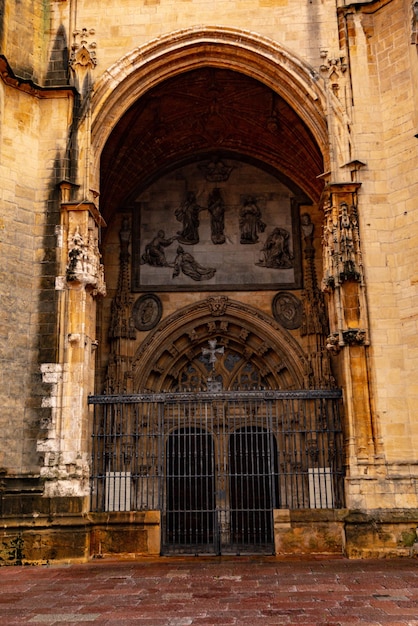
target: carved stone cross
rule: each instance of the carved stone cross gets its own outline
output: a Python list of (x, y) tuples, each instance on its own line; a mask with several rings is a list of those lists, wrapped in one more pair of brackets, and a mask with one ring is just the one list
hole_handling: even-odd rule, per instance
[(209, 348), (202, 348), (202, 356), (209, 356), (209, 363), (212, 365), (212, 371), (217, 360), (217, 354), (224, 354), (224, 347), (217, 347), (217, 340), (208, 340)]

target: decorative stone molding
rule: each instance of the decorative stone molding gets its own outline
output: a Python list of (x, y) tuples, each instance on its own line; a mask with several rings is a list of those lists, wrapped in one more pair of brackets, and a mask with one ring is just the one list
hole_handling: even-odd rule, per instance
[(357, 208), (355, 203), (342, 202), (333, 206), (329, 200), (323, 207), (325, 216), (323, 232), (324, 268), (323, 289), (331, 289), (349, 280), (363, 282), (363, 267), (358, 222)]
[[(311, 365), (297, 341), (271, 317), (252, 307), (221, 296), (220, 300), (210, 297), (178, 311), (161, 322), (139, 347), (132, 361), (132, 374), (134, 390), (152, 389), (155, 391), (172, 388), (179, 373), (186, 370), (192, 363), (199, 371), (202, 379), (207, 379), (200, 360), (202, 347), (206, 347), (208, 341), (216, 338), (220, 346), (225, 346), (225, 378), (234, 378), (233, 370), (227, 369), (233, 362), (231, 355), (239, 355), (250, 362), (255, 371), (267, 373), (272, 387), (285, 388), (309, 388), (312, 377)], [(177, 353), (173, 353), (173, 343), (176, 347)]]
[(213, 297), (209, 297), (206, 302), (210, 311), (213, 316), (220, 316), (224, 315), (227, 309), (228, 305), (228, 296), (215, 296)]
[(94, 296), (99, 295), (104, 296), (106, 292), (104, 277), (104, 267), (100, 262), (100, 252), (98, 248), (97, 241), (90, 230), (89, 237), (86, 242), (77, 228), (68, 238), (68, 262), (66, 270), (66, 280), (69, 285), (74, 283), (81, 284), (87, 289), (91, 290)]
[(359, 183), (329, 185), (325, 190), (323, 203), (324, 219), (322, 242), (324, 275), (322, 283), (323, 292), (327, 295), (330, 324), (330, 332), (325, 345), (330, 352), (336, 354), (343, 346), (354, 345), (368, 345), (368, 318), (358, 214), (358, 195)]
[(71, 47), (70, 66), (73, 71), (80, 69), (94, 69), (97, 63), (96, 54), (96, 49), (97, 45), (95, 41), (89, 41), (89, 39), (96, 34), (94, 29), (81, 28), (83, 29), (73, 31), (73, 43)]
[(337, 97), (339, 98), (340, 82), (348, 68), (345, 57), (343, 56), (333, 57), (329, 57), (327, 50), (322, 49), (320, 52), (321, 61), (320, 70), (326, 77), (330, 84), (332, 90)]
[(63, 202), (61, 206), (62, 219), (60, 229), (56, 231), (58, 247), (62, 246), (63, 252), (61, 272), (64, 278), (59, 278), (56, 285), (57, 289), (61, 290), (63, 286), (69, 288), (78, 288), (81, 284), (93, 297), (106, 295), (106, 288), (104, 278), (104, 267), (101, 261), (101, 255), (98, 244), (99, 230), (101, 226), (106, 225), (99, 211), (94, 203), (88, 202), (73, 203)]
[(342, 341), (340, 341), (340, 334), (337, 332), (331, 333), (327, 338), (326, 343), (326, 347), (329, 352), (335, 355), (339, 353), (342, 347), (346, 345), (357, 345), (362, 346), (366, 345), (367, 333), (365, 329), (349, 329), (342, 331)]
[(346, 167), (355, 152), (352, 140), (351, 124), (352, 125), (349, 93), (351, 89), (347, 71), (348, 67), (347, 59), (344, 54), (336, 55), (329, 55), (327, 50), (321, 49), (320, 54), (321, 61), (319, 69), (326, 86), (330, 150), (330, 172), (335, 176), (337, 172), (341, 181), (341, 176), (351, 176), (351, 172)]

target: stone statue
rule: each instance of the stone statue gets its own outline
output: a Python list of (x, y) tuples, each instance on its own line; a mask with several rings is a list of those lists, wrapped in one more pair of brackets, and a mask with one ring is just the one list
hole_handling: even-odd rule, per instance
[(182, 273), (196, 281), (209, 280), (215, 275), (217, 269), (211, 268), (205, 268), (198, 263), (191, 254), (185, 252), (181, 245), (177, 247), (177, 254), (174, 263), (173, 279)]
[(224, 220), (225, 208), (221, 193), (219, 188), (214, 188), (209, 196), (208, 205), (208, 210), (210, 214), (211, 222), (211, 239), (214, 244), (221, 244), (225, 243), (224, 224)]
[(310, 215), (308, 213), (304, 213), (301, 217), (301, 227), (304, 239), (311, 239), (313, 236), (314, 228), (314, 224), (312, 223)]
[(271, 268), (284, 269), (293, 268), (293, 256), (289, 249), (289, 243), (290, 235), (287, 230), (279, 227), (276, 227), (267, 238), (265, 243), (262, 249), (263, 257), (256, 265)]
[(148, 264), (152, 266), (159, 267), (170, 266), (166, 259), (164, 249), (172, 244), (177, 239), (177, 235), (166, 239), (164, 230), (160, 230), (150, 243), (146, 245), (144, 253), (141, 258), (141, 264)]
[(191, 245), (199, 243), (199, 213), (206, 208), (200, 207), (196, 200), (196, 196), (194, 192), (189, 192), (182, 206), (175, 211), (175, 216), (178, 221), (182, 222), (183, 226), (182, 231), (178, 231), (178, 239), (180, 243)]
[(240, 234), (240, 244), (253, 244), (258, 242), (258, 233), (264, 232), (266, 225), (261, 219), (262, 215), (254, 197), (250, 196), (245, 201), (243, 206), (240, 211), (239, 220)]

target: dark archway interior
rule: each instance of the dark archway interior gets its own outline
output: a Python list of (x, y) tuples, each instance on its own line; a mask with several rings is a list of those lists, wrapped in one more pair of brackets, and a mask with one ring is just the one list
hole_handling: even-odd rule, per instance
[(107, 223), (115, 210), (128, 208), (136, 195), (166, 172), (180, 165), (216, 154), (221, 157), (230, 156), (255, 163), (275, 174), (297, 195), (306, 195), (313, 203), (319, 199), (323, 186), (320, 176), (323, 171), (323, 157), (310, 131), (287, 102), (269, 88), (252, 78), (232, 71), (207, 67), (181, 74), (158, 85), (137, 101), (117, 123), (104, 148), (101, 161), (101, 210)]

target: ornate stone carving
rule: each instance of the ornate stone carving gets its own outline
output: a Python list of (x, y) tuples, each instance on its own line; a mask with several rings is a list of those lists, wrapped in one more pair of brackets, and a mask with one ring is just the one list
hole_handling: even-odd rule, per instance
[(223, 355), (225, 350), (224, 346), (220, 347), (217, 346), (217, 340), (215, 339), (208, 340), (209, 348), (202, 348), (202, 356), (207, 357), (209, 362), (211, 371), (213, 372), (215, 368), (215, 364), (217, 361), (217, 354)]
[(209, 309), (211, 314), (216, 317), (224, 315), (227, 309), (229, 301), (227, 296), (214, 296), (210, 297), (205, 301)]
[(366, 329), (348, 329), (341, 332), (342, 333), (334, 332), (327, 337), (326, 347), (328, 351), (334, 354), (338, 354), (344, 345), (360, 345), (358, 346), (366, 345), (367, 333)]
[(162, 305), (160, 299), (154, 294), (147, 294), (138, 298), (133, 308), (132, 316), (136, 329), (140, 331), (146, 331), (155, 327), (161, 319), (162, 311)]
[(94, 69), (97, 63), (96, 54), (96, 49), (97, 45), (95, 41), (89, 41), (90, 38), (95, 35), (95, 30), (84, 28), (82, 29), (73, 31), (73, 43), (71, 47), (70, 66), (74, 71), (79, 68), (88, 69)]
[(261, 250), (262, 258), (255, 264), (262, 267), (281, 269), (288, 269), (293, 267), (293, 255), (289, 248), (290, 234), (285, 228), (276, 227), (268, 236)]
[(148, 264), (155, 267), (169, 267), (165, 254), (165, 248), (171, 245), (178, 237), (174, 236), (166, 238), (164, 230), (159, 230), (157, 234), (146, 246), (141, 258), (141, 264)]
[(134, 340), (136, 336), (135, 320), (131, 313), (131, 308), (133, 299), (130, 290), (130, 254), (129, 250), (131, 239), (131, 229), (129, 217), (124, 217), (119, 234), (120, 246), (118, 283), (116, 292), (111, 305), (111, 317), (109, 329), (110, 351), (106, 380), (106, 393), (125, 393), (129, 391), (129, 387), (132, 381), (130, 377), (131, 357), (127, 356), (127, 347), (124, 340)]
[(332, 90), (337, 97), (339, 96), (340, 82), (348, 67), (344, 56), (334, 57), (329, 57), (327, 50), (322, 49), (320, 52), (321, 61), (320, 70), (326, 77), (330, 84)]
[(324, 256), (325, 265), (324, 270), (324, 288), (332, 288), (348, 280), (362, 281), (362, 259), (359, 234), (357, 210), (354, 204), (350, 206), (345, 202), (341, 202), (338, 207), (333, 207), (328, 203), (324, 206), (325, 218), (323, 234)]
[(207, 161), (200, 165), (199, 164), (199, 168), (208, 182), (226, 182), (229, 178), (230, 174), (234, 168), (225, 164), (225, 163), (219, 156), (215, 155), (210, 161)]
[(197, 202), (195, 193), (190, 191), (187, 195), (185, 200), (181, 206), (175, 212), (175, 216), (178, 221), (182, 222), (183, 226), (182, 230), (178, 232), (178, 241), (183, 244), (192, 245), (199, 243), (199, 213), (206, 208), (200, 206)]
[(117, 291), (111, 306), (111, 319), (109, 331), (109, 335), (110, 339), (124, 338), (135, 339), (136, 335), (135, 330), (135, 324), (130, 314), (130, 310), (133, 298), (130, 292), (130, 284), (129, 261), (130, 257), (129, 248), (131, 237), (130, 223), (128, 218), (124, 218), (122, 222), (121, 229), (119, 233), (120, 244), (119, 267), (119, 273)]
[(92, 230), (89, 230), (87, 243), (83, 238), (78, 227), (68, 239), (68, 262), (66, 270), (66, 278), (67, 284), (76, 283), (81, 283), (86, 288), (92, 289), (92, 295), (106, 295), (106, 289), (104, 279), (104, 268), (100, 261), (101, 257), (97, 242)]
[(327, 341), (328, 350), (335, 353), (342, 347), (346, 345), (368, 345), (368, 322), (367, 307), (357, 209), (357, 196), (358, 182), (349, 184), (330, 185), (325, 194), (323, 238), (324, 270), (323, 289), (328, 299), (330, 314), (330, 329), (331, 333)]
[[(238, 370), (244, 366), (243, 360), (250, 361), (257, 370), (269, 371), (265, 385), (282, 389), (308, 387), (308, 372), (310, 368), (307, 358), (297, 341), (272, 318), (250, 306), (225, 298), (226, 310), (228, 324), (226, 328), (222, 327), (223, 318), (212, 317), (207, 298), (182, 309), (180, 317), (175, 314), (168, 317), (159, 324), (158, 329), (152, 332), (139, 347), (132, 364), (134, 389), (170, 389), (181, 382), (174, 373), (183, 372), (187, 362), (193, 363), (195, 368), (201, 372), (202, 380), (206, 380), (208, 374), (202, 359), (201, 348), (205, 347), (210, 339), (217, 338), (217, 345), (225, 346), (226, 357), (217, 362), (225, 385), (230, 386), (236, 378)], [(164, 371), (158, 377), (155, 368), (151, 371), (155, 362), (164, 367)], [(174, 342), (180, 353), (174, 358), (169, 350)], [(283, 362), (287, 365), (283, 369), (279, 364)]]
[(217, 245), (225, 243), (226, 238), (224, 232), (225, 222), (224, 218), (225, 212), (225, 206), (220, 189), (216, 187), (212, 191), (209, 196), (208, 203), (208, 211), (210, 215), (211, 229), (211, 239), (213, 244)]
[(302, 306), (300, 300), (292, 294), (287, 292), (280, 292), (275, 295), (272, 304), (273, 315), (277, 322), (287, 329), (296, 329), (300, 327), (302, 322)]
[(254, 244), (259, 241), (258, 234), (264, 232), (266, 225), (261, 219), (262, 215), (257, 203), (256, 198), (249, 196), (244, 201), (243, 205), (240, 210), (239, 217), (240, 239), (240, 244)]
[(181, 273), (196, 281), (206, 281), (212, 279), (216, 272), (216, 268), (206, 268), (199, 264), (193, 256), (184, 250), (182, 246), (178, 246), (176, 257), (174, 261), (173, 278), (177, 278)]
[(351, 113), (347, 92), (350, 88), (347, 73), (348, 65), (346, 57), (343, 55), (337, 57), (329, 56), (327, 50), (321, 50), (320, 53), (321, 60), (320, 71), (325, 81), (327, 92), (327, 100), (330, 138), (332, 154), (331, 155), (332, 160), (331, 167), (332, 169), (346, 166), (351, 161), (355, 152), (352, 142), (351, 124), (352, 126)]

